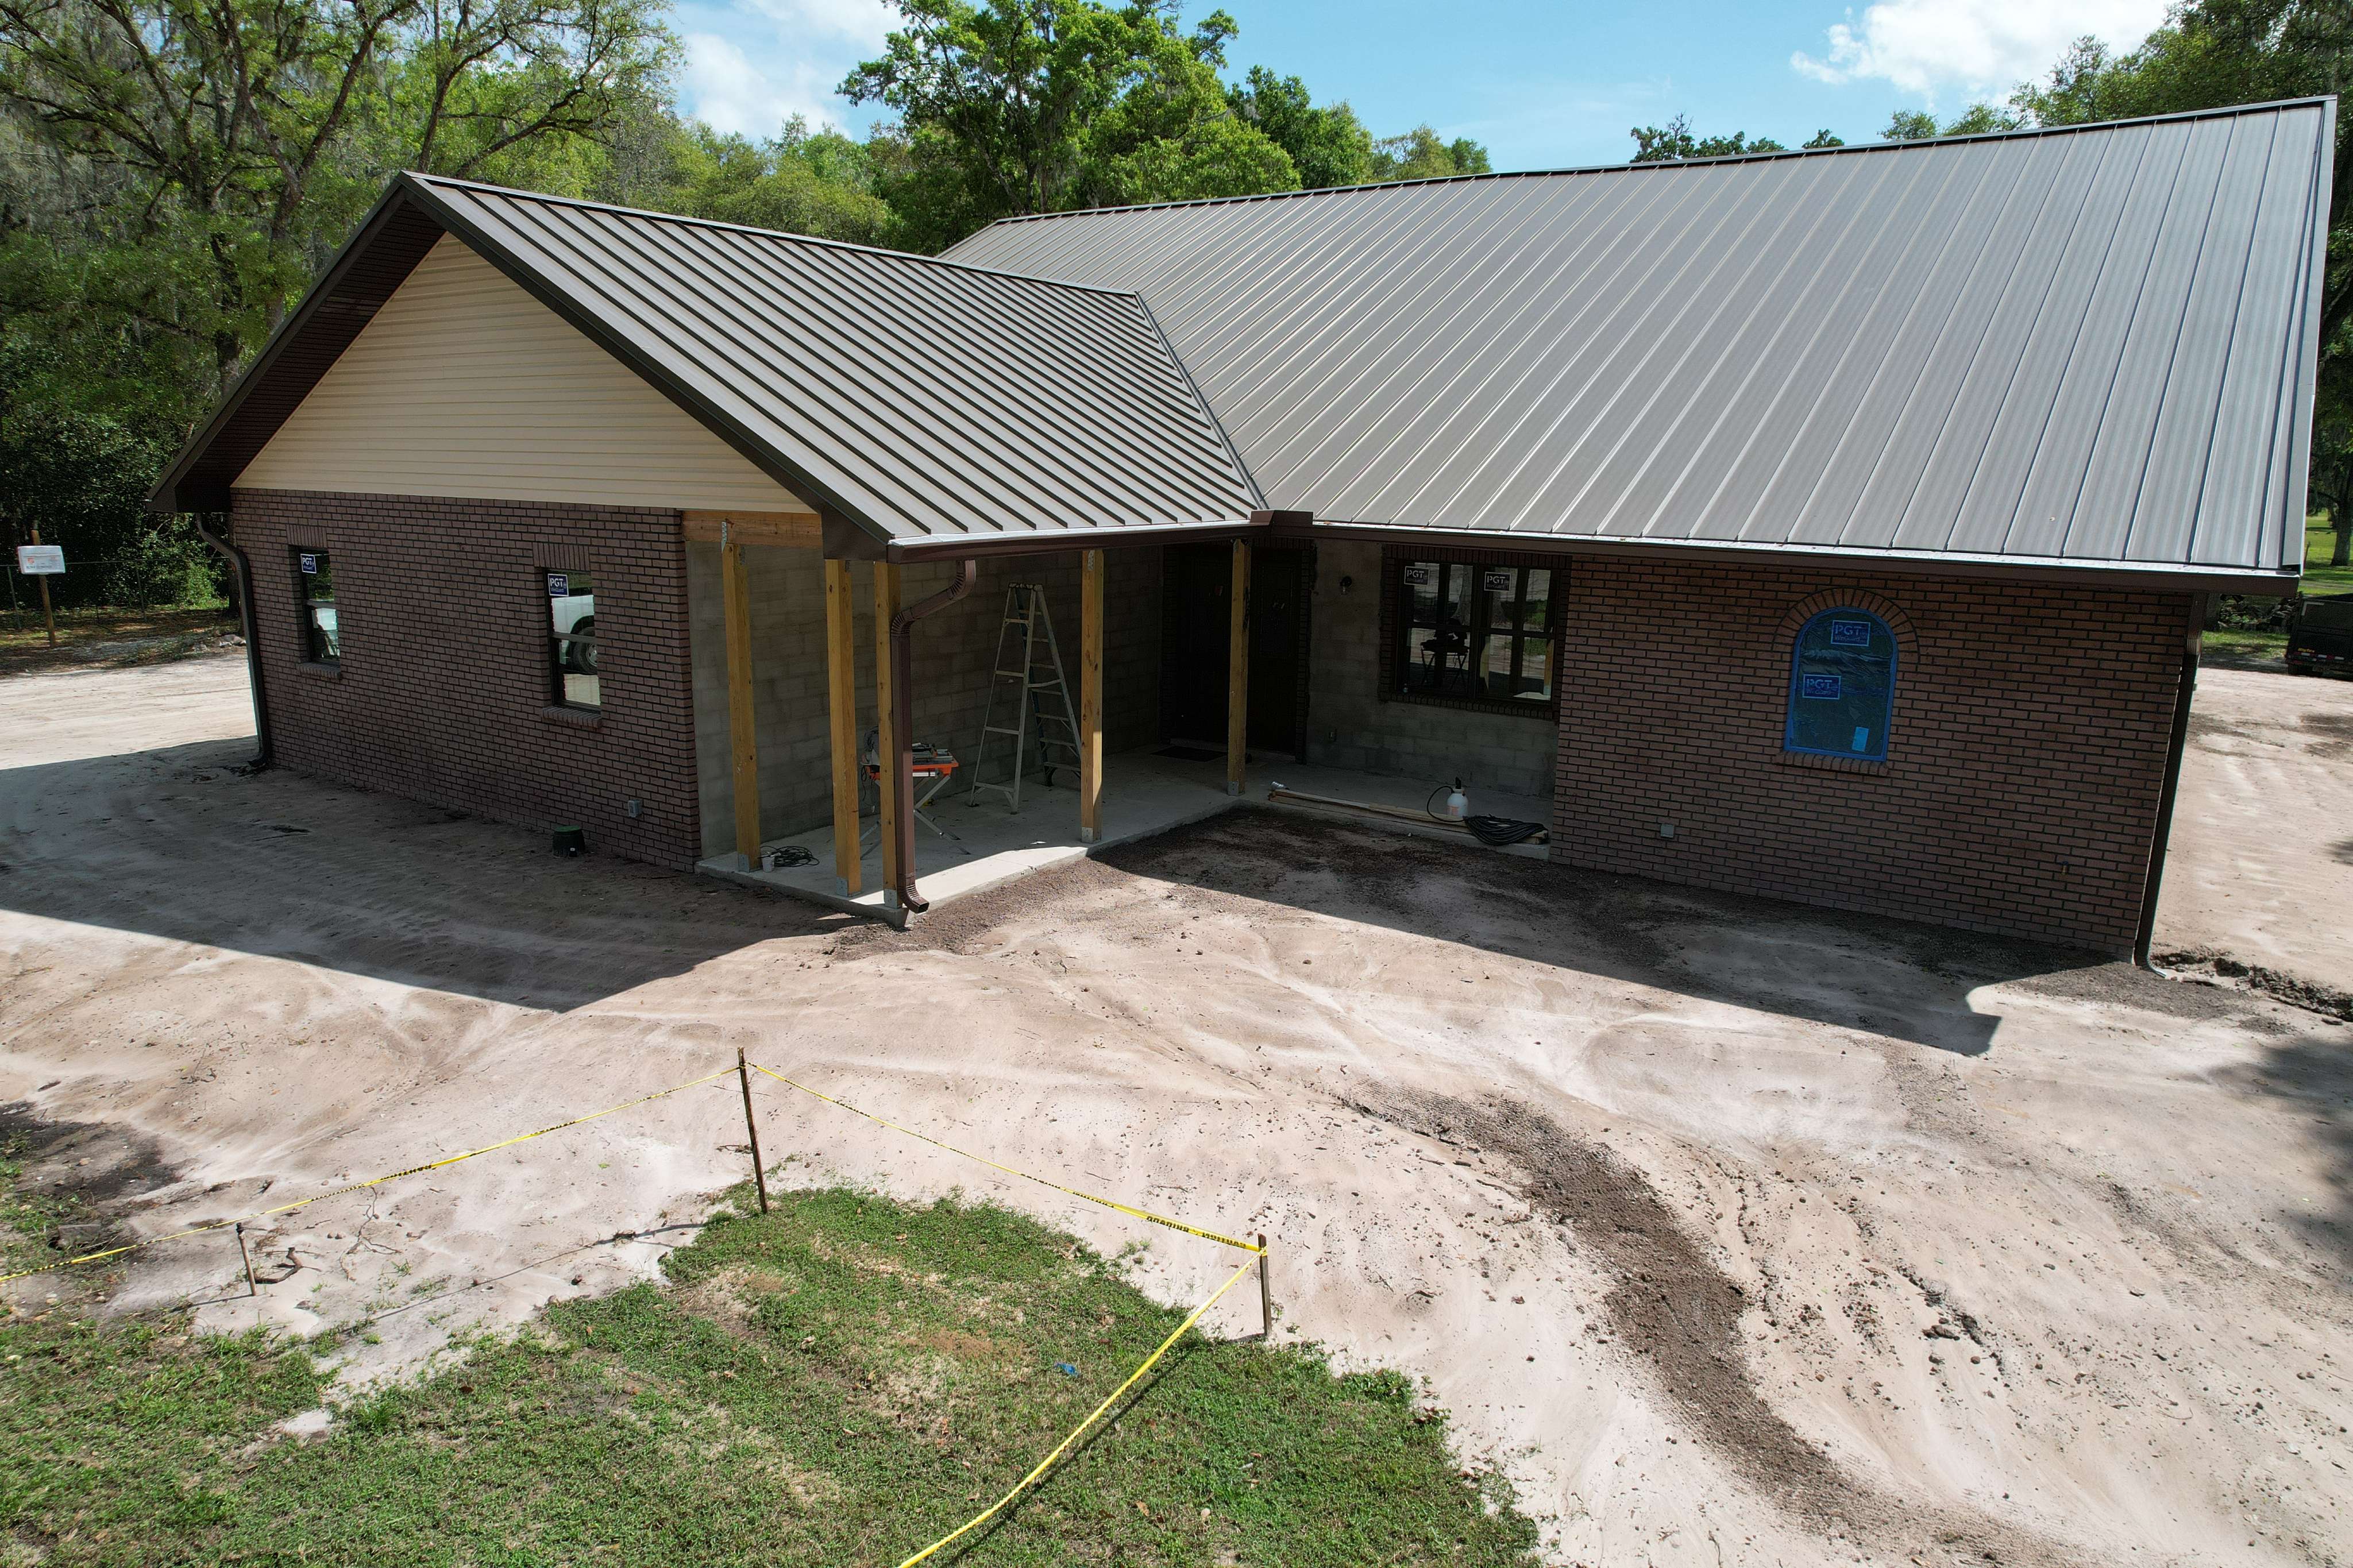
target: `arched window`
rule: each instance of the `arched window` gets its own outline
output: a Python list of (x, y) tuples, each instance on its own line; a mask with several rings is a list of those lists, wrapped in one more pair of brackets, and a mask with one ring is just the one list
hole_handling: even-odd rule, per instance
[(1799, 632), (1793, 647), (1784, 748), (1791, 752), (1876, 761), (1885, 759), (1898, 652), (1893, 633), (1880, 617), (1858, 609), (1836, 608), (1813, 616)]

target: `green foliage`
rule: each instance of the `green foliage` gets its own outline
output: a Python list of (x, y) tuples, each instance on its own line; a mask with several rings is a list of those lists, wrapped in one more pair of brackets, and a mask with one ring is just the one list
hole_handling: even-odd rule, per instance
[(1396, 181), (1492, 173), (1492, 163), (1485, 147), (1470, 138), (1442, 139), (1426, 123), (1398, 136), (1382, 139), (1373, 143), (1369, 178), (1375, 181)]
[(904, 26), (888, 35), (883, 56), (856, 67), (839, 89), (851, 101), (880, 103), (898, 119), (877, 137), (879, 189), (897, 215), (906, 244), (920, 249), (939, 248), (999, 217), (1098, 205), (1238, 195), (1296, 187), (1299, 172), (1283, 148), (1235, 108), (1218, 75), (1235, 24), (1220, 10), (1182, 33), (1173, 0), (1144, 0), (1117, 8), (1086, 0), (897, 0)]
[(891, 211), (875, 193), (869, 149), (831, 128), (812, 132), (802, 117), (795, 116), (776, 139), (756, 143), (740, 135), (721, 135), (700, 124), (685, 128), (674, 145), (666, 186), (655, 194), (661, 208), (720, 221), (867, 244), (881, 243), (891, 231)]
[[(839, 1189), (777, 1194), (773, 1214), (720, 1219), (664, 1263), (672, 1286), (554, 1305), (515, 1339), (475, 1341), (451, 1366), (343, 1404), (332, 1431), (312, 1443), (275, 1436), (269, 1424), (332, 1394), (303, 1352), (259, 1339), (200, 1340), (112, 1322), (20, 1320), (0, 1324), (0, 1530), (46, 1543), (55, 1564), (251, 1561), (311, 1564), (609, 1562), (678, 1564), (892, 1563), (956, 1527), (1012, 1485), (1182, 1321), (1128, 1285), (1118, 1265), (1018, 1215), (949, 1202), (917, 1207)], [(1443, 1420), (1393, 1371), (1335, 1376), (1313, 1352), (1194, 1332), (968, 1555), (975, 1564), (1248, 1562), (1336, 1568), (1441, 1562), (1496, 1568), (1530, 1562), (1537, 1535), (1498, 1479), (1458, 1477)]]
[[(1633, 127), (1630, 132), (1637, 146), (1630, 163), (1673, 162), (1786, 151), (1785, 144), (1767, 136), (1750, 140), (1745, 132), (1704, 137), (1696, 136), (1691, 130), (1687, 116), (1678, 114), (1663, 126)], [(1829, 129), (1821, 129), (1800, 145), (1807, 150), (1843, 147), (1844, 142)]]
[(25, 344), (0, 339), (0, 533), (10, 549), (39, 531), (43, 542), (64, 547), (69, 571), (48, 581), (52, 602), (59, 607), (102, 604), (134, 607), (209, 601), (218, 591), (217, 560), (185, 519), (146, 512), (143, 500), (167, 451), (159, 442), (111, 416), (62, 405), (50, 384), (55, 360)]
[(1883, 141), (1917, 141), (2018, 130), (2031, 122), (2022, 112), (1979, 102), (1940, 126), (1933, 114), (1925, 111), (1898, 110), (1882, 132)]
[(1370, 136), (1346, 101), (1317, 107), (1299, 77), (1279, 77), (1264, 66), (1252, 66), (1243, 83), (1227, 88), (1228, 100), (1235, 113), (1289, 155), (1303, 188), (1318, 189), (1359, 184), (1373, 178), (1374, 150)]

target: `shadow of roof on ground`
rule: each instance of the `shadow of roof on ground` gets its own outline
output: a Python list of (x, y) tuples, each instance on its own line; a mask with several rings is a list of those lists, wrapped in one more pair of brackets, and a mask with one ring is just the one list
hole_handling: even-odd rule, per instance
[(836, 929), (849, 919), (709, 879), (595, 854), (573, 860), (554, 855), (545, 833), (280, 770), (243, 773), (251, 741), (234, 739), (0, 771), (0, 908), (40, 917), (215, 947), (533, 1008), (564, 1012), (693, 968), (711, 958), (764, 941)]
[(1695, 998), (1871, 1032), (1971, 1057), (1989, 1050), (2000, 1016), (1977, 1011), (1969, 996), (1978, 986), (2115, 967), (2096, 955), (1896, 921), (1656, 883), (1261, 809), (1246, 810), (1103, 854), (1104, 862), (1129, 873), (1404, 931), (1460, 945)]

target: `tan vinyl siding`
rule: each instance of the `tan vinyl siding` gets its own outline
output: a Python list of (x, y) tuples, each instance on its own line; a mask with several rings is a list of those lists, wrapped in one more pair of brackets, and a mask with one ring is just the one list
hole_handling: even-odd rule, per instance
[(455, 237), (444, 236), (236, 481), (240, 488), (701, 509), (808, 510), (804, 503)]

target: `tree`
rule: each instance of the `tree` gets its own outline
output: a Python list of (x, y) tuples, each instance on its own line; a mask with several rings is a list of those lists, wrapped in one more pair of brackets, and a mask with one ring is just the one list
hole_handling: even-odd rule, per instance
[(1258, 129), (1292, 159), (1301, 184), (1310, 190), (1359, 184), (1372, 177), (1374, 153), (1371, 137), (1345, 101), (1317, 108), (1299, 77), (1279, 77), (1264, 66), (1252, 66), (1243, 84), (1228, 87), (1228, 102), (1241, 120)]
[[(1744, 132), (1725, 136), (1696, 137), (1691, 131), (1687, 115), (1678, 114), (1664, 126), (1634, 127), (1630, 132), (1637, 146), (1630, 163), (1672, 162), (1786, 151), (1784, 144), (1765, 136), (1751, 141)], [(1821, 129), (1800, 145), (1809, 151), (1845, 146), (1844, 142), (1829, 129)]]
[(155, 266), (124, 268), (121, 292), (98, 302), (152, 331), (183, 336), (209, 356), (200, 403), (270, 328), (393, 169), (406, 166), (454, 174), (481, 174), (558, 139), (593, 135), (625, 99), (656, 89), (670, 51), (658, 0), (0, 0), (0, 102), (23, 132), (83, 164), (76, 178), (114, 187), (92, 239), (144, 253)]
[(944, 245), (998, 217), (1109, 204), (1244, 194), (1296, 187), (1297, 169), (1282, 147), (1238, 115), (1217, 75), (1236, 25), (1223, 11), (1213, 12), (1188, 33), (1179, 32), (1175, 0), (1136, 0), (1116, 8), (1087, 0), (895, 0), (905, 26), (889, 34), (882, 57), (856, 67), (839, 89), (851, 101), (882, 103), (898, 120), (876, 139), (879, 186), (898, 215), (902, 240), (923, 249)]
[(1919, 110), (1896, 110), (1882, 133), (1883, 141), (1916, 141), (1979, 134), (2021, 129), (2030, 121), (2023, 113), (1980, 101), (1940, 127), (1933, 114)]
[(866, 147), (831, 128), (812, 132), (802, 116), (795, 115), (777, 138), (759, 143), (741, 135), (722, 135), (701, 124), (677, 127), (665, 165), (638, 204), (724, 222), (867, 244), (883, 242), (891, 229), (892, 214), (873, 190), (872, 163)]
[(1369, 179), (1386, 182), (1492, 173), (1492, 163), (1486, 148), (1468, 137), (1445, 141), (1427, 123), (1398, 136), (1382, 139), (1373, 143)]

